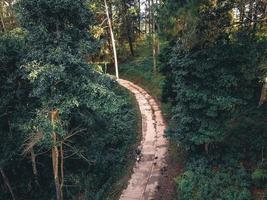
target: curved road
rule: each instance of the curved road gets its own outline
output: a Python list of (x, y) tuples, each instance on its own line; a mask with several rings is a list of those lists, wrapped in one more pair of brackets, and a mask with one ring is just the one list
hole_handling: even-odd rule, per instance
[(132, 174), (127, 187), (122, 193), (120, 200), (153, 200), (155, 195), (159, 188), (159, 181), (166, 167), (166, 160), (168, 148), (168, 144), (167, 140), (164, 136), (164, 131), (166, 127), (164, 121), (160, 108), (158, 104), (153, 97), (150, 96), (145, 90), (131, 82), (125, 80), (119, 79), (119, 84), (126, 88), (134, 94), (140, 109), (142, 117), (142, 139), (141, 143), (139, 147), (140, 151), (140, 160), (138, 159), (135, 164)]

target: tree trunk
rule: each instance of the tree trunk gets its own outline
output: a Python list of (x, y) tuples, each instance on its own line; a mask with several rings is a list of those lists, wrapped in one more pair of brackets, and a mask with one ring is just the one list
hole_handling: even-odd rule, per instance
[(156, 36), (154, 32), (153, 35), (152, 47), (153, 59), (153, 72), (155, 76), (157, 72), (157, 49), (156, 51), (157, 47), (156, 40)]
[(259, 107), (260, 106), (265, 102), (266, 102), (267, 98), (267, 78), (266, 78), (262, 88), (261, 95), (259, 103)]
[(107, 2), (108, 1), (104, 0), (106, 12), (108, 22), (110, 33), (113, 49), (114, 58), (115, 66), (116, 78), (119, 79), (118, 63), (117, 56), (116, 46), (114, 37), (114, 33), (113, 32), (111, 20), (109, 15), (109, 11), (108, 7)]
[(148, 19), (148, 29), (150, 35), (152, 31), (151, 28), (151, 13), (152, 15), (151, 8), (151, 1), (153, 0), (148, 0), (148, 9), (149, 13), (147, 14), (149, 14)]
[[(128, 43), (129, 43), (130, 51), (132, 56), (134, 56), (133, 42), (132, 42), (132, 37), (130, 35), (128, 35)], [(129, 33), (128, 33), (129, 34)]]
[(124, 4), (124, 10), (126, 11), (125, 14), (125, 18), (127, 33), (128, 42), (130, 49), (131, 55), (134, 56), (133, 42), (133, 38), (132, 35), (133, 37), (132, 23), (130, 19), (129, 18), (127, 11), (127, 6), (125, 2)]
[[(145, 34), (149, 33), (148, 32), (148, 25), (147, 27), (148, 23), (147, 15), (145, 15), (145, 19), (144, 24), (145, 22), (144, 26), (145, 30)], [(145, 3), (145, 12), (147, 12), (148, 8), (147, 3)]]
[(7, 186), (13, 200), (15, 200), (15, 196), (12, 189), (11, 185), (8, 178), (7, 177), (3, 169), (1, 168), (0, 167), (0, 171), (4, 181), (5, 185)]
[(63, 193), (64, 179), (64, 153), (63, 146), (63, 142), (61, 142), (60, 147), (60, 154), (61, 168), (61, 184), (60, 182), (61, 196), (63, 200)]
[[(151, 13), (152, 25), (152, 46), (153, 62), (153, 72), (155, 76), (157, 72), (157, 45), (158, 47), (157, 43), (155, 26), (155, 21), (154, 10), (152, 14)], [(152, 4), (151, 5), (153, 9), (154, 6), (154, 0), (151, 0)]]
[[(161, 28), (159, 22), (157, 22), (159, 21), (155, 22), (156, 27), (157, 25), (157, 31), (156, 29), (157, 35), (156, 34), (157, 37), (157, 55), (161, 54), (160, 53), (161, 48), (160, 47), (159, 33), (161, 32)], [(156, 0), (157, 5), (158, 9), (160, 9), (161, 1), (162, 0)]]
[(4, 13), (3, 15), (4, 11), (4, 10), (2, 2), (1, 1), (0, 7), (1, 5), (0, 15), (1, 23), (3, 30), (3, 32), (6, 32), (6, 29), (4, 19)]
[(36, 155), (34, 151), (34, 150), (33, 146), (31, 149), (30, 147), (30, 153), (31, 157), (32, 167), (33, 172), (36, 185), (39, 185), (38, 178), (38, 173), (36, 163)]
[[(59, 150), (57, 146), (57, 135), (54, 131), (52, 134), (52, 159), (53, 169), (54, 179), (56, 191), (57, 200), (63, 200), (62, 192), (61, 187), (59, 176)], [(59, 111), (57, 110), (55, 110), (51, 112), (51, 122), (53, 127), (54, 127), (56, 122), (58, 119)]]
[(141, 28), (142, 30), (141, 23), (141, 0), (138, 0), (139, 12), (139, 38), (141, 35)]

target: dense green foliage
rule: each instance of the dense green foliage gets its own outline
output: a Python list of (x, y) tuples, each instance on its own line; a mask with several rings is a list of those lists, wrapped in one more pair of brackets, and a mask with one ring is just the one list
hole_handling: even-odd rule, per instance
[(191, 200), (199, 199), (203, 199), (212, 200), (216, 199), (231, 200), (251, 200), (249, 176), (244, 167), (240, 166), (234, 168), (225, 166), (212, 167), (211, 163), (203, 160), (199, 160), (195, 163), (190, 163), (192, 165), (187, 167), (187, 171), (178, 177), (176, 179), (177, 186), (178, 192), (182, 199), (193, 199)]
[[(260, 93), (259, 70), (254, 66), (259, 66), (263, 56), (254, 50), (258, 48), (248, 36), (241, 40), (237, 37), (236, 41), (218, 40), (216, 46), (199, 49), (194, 49), (184, 55), (178, 53), (178, 57), (171, 61), (175, 66), (178, 62), (178, 67), (174, 69), (175, 73), (175, 90), (177, 93), (175, 111), (174, 117), (179, 125), (176, 131), (176, 135), (185, 143), (201, 144), (218, 142), (224, 139), (231, 119), (239, 117), (240, 113), (249, 108), (256, 107), (258, 102)], [(236, 52), (240, 53), (238, 56)]]
[[(92, 56), (98, 51), (99, 43), (90, 35), (90, 27), (94, 25), (93, 13), (88, 9), (90, 7), (87, 1), (55, 0), (51, 1), (43, 0), (21, 0), (17, 6), (19, 20), (24, 31), (7, 33), (0, 36), (1, 73), (0, 78), (1, 103), (0, 107), (1, 113), (1, 135), (1, 152), (0, 167), (5, 173), (16, 199), (56, 199), (51, 154), (51, 149), (63, 144), (63, 148), (60, 152), (64, 154), (64, 182), (63, 191), (65, 199), (104, 199), (112, 185), (121, 175), (128, 162), (129, 154), (136, 140), (136, 114), (127, 93), (121, 89), (111, 77), (96, 72), (93, 67), (85, 62), (85, 58)], [(10, 193), (6, 182), (0, 181), (0, 199), (10, 199)], [(50, 118), (50, 113), (55, 110), (59, 111), (59, 118), (54, 125)], [(52, 142), (52, 133), (56, 133), (57, 143)], [(35, 157), (37, 175), (34, 172), (33, 154)]]
[[(251, 199), (253, 188), (260, 186), (261, 189), (266, 187), (265, 168), (266, 124), (265, 120), (266, 110), (266, 104), (258, 108), (264, 78), (266, 74), (266, 34), (264, 34), (265, 26), (262, 20), (264, 4), (263, 2), (246, 1), (180, 1), (174, 2), (170, 0), (166, 2), (162, 8), (161, 14), (171, 20), (161, 26), (167, 30), (161, 36), (169, 41), (169, 46), (163, 50), (160, 57), (163, 67), (162, 71), (166, 76), (163, 93), (163, 100), (172, 102), (173, 108), (173, 116), (169, 130), (169, 136), (186, 150), (188, 158), (184, 173), (176, 179), (179, 199)], [(245, 5), (248, 9), (243, 12)], [(257, 11), (257, 16), (252, 14)], [(174, 11), (175, 7), (180, 9)], [(254, 16), (249, 20), (250, 15)]]
[[(128, 94), (120, 88), (111, 76), (102, 74), (103, 71), (113, 72), (111, 68), (101, 69), (102, 64), (113, 63), (112, 44), (102, 0), (19, 0), (16, 5), (14, 0), (5, 0), (0, 3), (0, 199), (29, 199), (45, 200), (58, 198), (57, 179), (65, 199), (90, 199), (94, 200), (109, 199), (108, 194), (127, 167), (136, 141), (136, 112)], [(266, 2), (262, 0), (189, 0), (142, 1), (138, 0), (115, 0), (107, 2), (118, 51), (120, 61), (126, 62), (120, 65), (122, 76), (142, 86), (158, 99), (163, 101), (163, 111), (168, 117), (172, 115), (167, 132), (172, 142), (184, 150), (186, 160), (183, 173), (175, 178), (178, 200), (249, 200), (255, 198), (255, 191), (263, 194), (267, 189), (267, 166), (266, 157), (267, 135), (267, 117), (266, 92), (262, 87), (266, 78), (266, 51), (267, 47)], [(170, 104), (173, 112), (168, 114)], [(59, 168), (55, 170), (55, 165), (55, 159)], [(55, 149), (60, 153), (56, 158)]]
[[(1, 37), (0, 42), (0, 54), (1, 56), (0, 60), (1, 66), (0, 70), (1, 100), (0, 108), (1, 112), (0, 124), (1, 128), (1, 160), (0, 164), (1, 168), (6, 166), (10, 161), (15, 159), (22, 144), (23, 138), (23, 134), (19, 128), (21, 124), (26, 123), (30, 116), (26, 111), (28, 109), (35, 108), (28, 103), (32, 100), (29, 96), (29, 92), (31, 88), (28, 81), (22, 79), (22, 71), (17, 67), (23, 54), (25, 42), (24, 37), (25, 33), (16, 33), (15, 31), (7, 35)], [(12, 132), (16, 130), (16, 134)]]

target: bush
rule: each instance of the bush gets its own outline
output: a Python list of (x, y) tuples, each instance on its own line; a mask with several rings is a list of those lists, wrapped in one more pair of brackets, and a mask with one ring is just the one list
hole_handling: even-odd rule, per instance
[(264, 169), (259, 168), (255, 169), (251, 176), (253, 181), (254, 181), (255, 185), (259, 188), (264, 188), (266, 186), (267, 180), (267, 169)]
[(179, 200), (236, 200), (247, 200), (251, 199), (249, 177), (246, 171), (242, 166), (232, 167), (221, 166), (211, 167), (205, 163), (201, 162), (201, 163), (190, 168), (190, 167), (182, 174), (175, 179), (177, 185), (177, 189)]

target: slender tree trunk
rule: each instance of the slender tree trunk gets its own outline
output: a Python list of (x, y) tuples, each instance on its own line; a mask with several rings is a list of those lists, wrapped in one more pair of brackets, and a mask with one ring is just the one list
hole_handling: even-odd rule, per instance
[(147, 2), (145, 2), (145, 34), (147, 34), (147, 29), (148, 31), (147, 24), (148, 24), (147, 21), (147, 15), (146, 14), (148, 6), (147, 8)]
[(161, 48), (160, 45), (160, 40), (158, 35), (157, 37), (157, 55), (161, 54), (160, 53)]
[(15, 28), (16, 26), (16, 20), (15, 13), (13, 7), (13, 3), (16, 1), (12, 0), (8, 0), (10, 1), (7, 1), (8, 5), (9, 21), (9, 25), (11, 28)]
[(266, 78), (262, 88), (261, 95), (259, 103), (259, 107), (260, 106), (264, 103), (266, 102), (267, 98), (267, 78)]
[(128, 10), (127, 5), (126, 3), (123, 4), (125, 12), (125, 14), (124, 12), (125, 18), (124, 23), (126, 24), (126, 28), (127, 32), (128, 43), (130, 48), (131, 55), (134, 56), (133, 40), (133, 39), (132, 35), (133, 37), (132, 23), (130, 19), (129, 18), (127, 11)]
[[(130, 49), (131, 55), (134, 56), (134, 51), (132, 37), (129, 35), (128, 36), (128, 41)], [(127, 33), (129, 34), (131, 33)]]
[(156, 51), (157, 47), (156, 40), (156, 36), (154, 32), (153, 34), (152, 48), (153, 58), (153, 70), (154, 76), (157, 72), (157, 49)]
[(141, 13), (142, 15), (141, 10), (141, 0), (138, 0), (139, 12), (139, 38), (141, 35), (141, 28), (142, 30), (141, 23)]
[(4, 10), (2, 2), (0, 4), (1, 8), (0, 13), (1, 24), (3, 29), (3, 32), (6, 32), (6, 28), (4, 20)]
[(118, 63), (117, 56), (116, 46), (115, 42), (114, 35), (112, 27), (112, 23), (109, 15), (109, 11), (108, 7), (107, 2), (108, 1), (104, 0), (106, 12), (108, 22), (110, 33), (113, 49), (115, 69), (116, 74), (116, 78), (119, 79)]
[[(157, 72), (157, 45), (158, 47), (157, 42), (155, 26), (155, 21), (154, 10), (151, 14), (152, 24), (152, 46), (153, 62), (153, 70), (154, 76)], [(152, 4), (151, 5), (153, 9), (154, 7), (154, 0), (151, 0)]]
[(7, 177), (3, 169), (1, 168), (0, 167), (0, 171), (4, 181), (5, 185), (7, 186), (13, 200), (15, 200), (15, 196), (12, 189), (11, 185), (8, 178)]
[(34, 150), (33, 146), (31, 149), (30, 147), (30, 153), (31, 157), (32, 167), (33, 172), (36, 185), (39, 185), (38, 178), (38, 173), (36, 163), (36, 155), (34, 151)]
[(63, 142), (61, 142), (60, 147), (60, 153), (61, 169), (61, 184), (60, 182), (61, 196), (63, 200), (63, 195), (64, 179), (64, 155)]
[[(57, 145), (58, 145), (57, 135), (54, 131), (52, 134), (52, 159), (53, 169), (54, 179), (56, 190), (56, 192), (57, 200), (63, 200), (62, 192), (61, 187), (59, 176), (59, 150)], [(51, 112), (51, 122), (53, 126), (54, 127), (57, 120), (58, 120), (58, 116), (59, 114), (58, 110), (55, 110)]]
[[(159, 22), (158, 21), (156, 22), (157, 28), (156, 32), (157, 30), (157, 55), (159, 55), (161, 48), (160, 49), (160, 44), (159, 33), (161, 32), (161, 28)], [(162, 2), (161, 1), (161, 0), (156, 0), (157, 6), (159, 10)]]
[(3, 18), (2, 14), (0, 15), (1, 21), (3, 32), (6, 32), (5, 24)]
[[(53, 168), (54, 178), (56, 190), (57, 200), (62, 200), (62, 196), (61, 195), (62, 193), (60, 185), (59, 175), (58, 171), (59, 173), (58, 165), (59, 167), (59, 155), (58, 146), (57, 148), (55, 143), (54, 143), (52, 148), (52, 156)], [(57, 138), (56, 133), (53, 133), (52, 140), (54, 141), (52, 142), (57, 142)]]
[(152, 30), (151, 29), (151, 17), (152, 19), (151, 14), (152, 16), (151, 7), (151, 1), (153, 0), (148, 0), (148, 9), (149, 13), (147, 14), (149, 14), (148, 19), (148, 26), (149, 34), (151, 35)]

